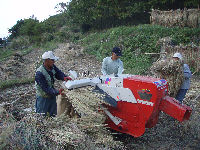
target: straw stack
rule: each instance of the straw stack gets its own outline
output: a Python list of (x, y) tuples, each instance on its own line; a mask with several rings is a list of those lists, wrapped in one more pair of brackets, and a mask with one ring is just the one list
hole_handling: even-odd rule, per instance
[(178, 9), (176, 10), (164, 11), (156, 10), (152, 10), (150, 20), (151, 24), (155, 24), (160, 25), (167, 27), (177, 26), (182, 27), (189, 27), (196, 28), (200, 27), (200, 10), (198, 9), (186, 9), (182, 10)]
[(172, 39), (171, 37), (163, 37), (157, 41), (156, 46), (157, 46), (161, 47), (160, 52), (160, 56), (159, 60), (164, 59), (166, 59), (168, 57), (172, 57), (174, 53), (178, 52), (181, 53), (184, 59), (184, 63), (188, 64), (190, 68), (194, 68), (195, 72), (193, 73), (195, 73), (199, 72), (200, 68), (200, 46), (198, 46), (193, 43), (191, 43), (187, 45), (181, 45), (183, 44), (177, 45), (175, 47), (175, 44)]
[(153, 63), (152, 67), (150, 68), (152, 73), (156, 77), (164, 79), (166, 79), (168, 82), (169, 88), (168, 86), (169, 94), (171, 97), (175, 97), (183, 81), (183, 63), (180, 61), (176, 61), (172, 59), (168, 58), (168, 59), (158, 61)]

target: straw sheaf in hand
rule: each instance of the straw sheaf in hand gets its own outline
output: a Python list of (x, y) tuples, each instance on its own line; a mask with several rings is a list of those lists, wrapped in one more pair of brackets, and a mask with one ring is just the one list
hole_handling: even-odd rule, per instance
[(161, 60), (154, 63), (153, 64), (151, 68), (151, 72), (153, 73), (155, 77), (161, 78), (167, 80), (168, 82), (169, 88), (168, 86), (169, 94), (171, 97), (175, 97), (183, 81), (183, 63), (180, 61), (176, 61), (172, 59), (169, 58), (165, 60)]

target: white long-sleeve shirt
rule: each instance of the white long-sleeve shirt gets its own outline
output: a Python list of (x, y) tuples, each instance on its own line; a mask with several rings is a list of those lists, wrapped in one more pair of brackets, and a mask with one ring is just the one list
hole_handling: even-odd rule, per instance
[(101, 71), (103, 75), (112, 75), (110, 74), (118, 75), (122, 74), (123, 70), (123, 63), (118, 57), (118, 59), (113, 61), (111, 57), (107, 57), (103, 59), (102, 65), (102, 69)]

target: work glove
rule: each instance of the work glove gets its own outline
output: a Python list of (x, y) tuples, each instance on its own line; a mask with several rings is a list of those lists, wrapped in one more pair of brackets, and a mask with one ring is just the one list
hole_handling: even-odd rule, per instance
[(59, 88), (59, 95), (64, 95), (63, 91), (65, 90), (61, 88), (60, 90)]
[(68, 80), (72, 80), (72, 78), (68, 76), (69, 77), (64, 77), (64, 79), (67, 83)]

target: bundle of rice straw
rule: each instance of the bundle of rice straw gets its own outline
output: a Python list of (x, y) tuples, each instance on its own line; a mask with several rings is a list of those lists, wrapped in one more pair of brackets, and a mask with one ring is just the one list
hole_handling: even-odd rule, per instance
[[(61, 96), (57, 98), (58, 108), (58, 116), (53, 124), (57, 124), (56, 127), (51, 129), (50, 135), (51, 139), (57, 143), (64, 144), (66, 145), (67, 143), (77, 147), (77, 146), (82, 148), (88, 145), (92, 146), (92, 145), (96, 147), (98, 144), (103, 145), (106, 147), (120, 147), (122, 143), (118, 141), (114, 141), (110, 131), (106, 128), (104, 123), (106, 118), (105, 114), (101, 111), (99, 111), (99, 106), (105, 101), (102, 101), (103, 95), (96, 93), (92, 92), (93, 87), (82, 88), (71, 90), (65, 90), (65, 96)], [(65, 106), (62, 109), (61, 106)]]
[(183, 81), (183, 65), (182, 61), (175, 61), (174, 59), (166, 58), (168, 59), (158, 61), (153, 63), (152, 67), (150, 69), (154, 76), (160, 78), (167, 80), (168, 82), (169, 87), (168, 88), (169, 94), (171, 97), (175, 97)]

